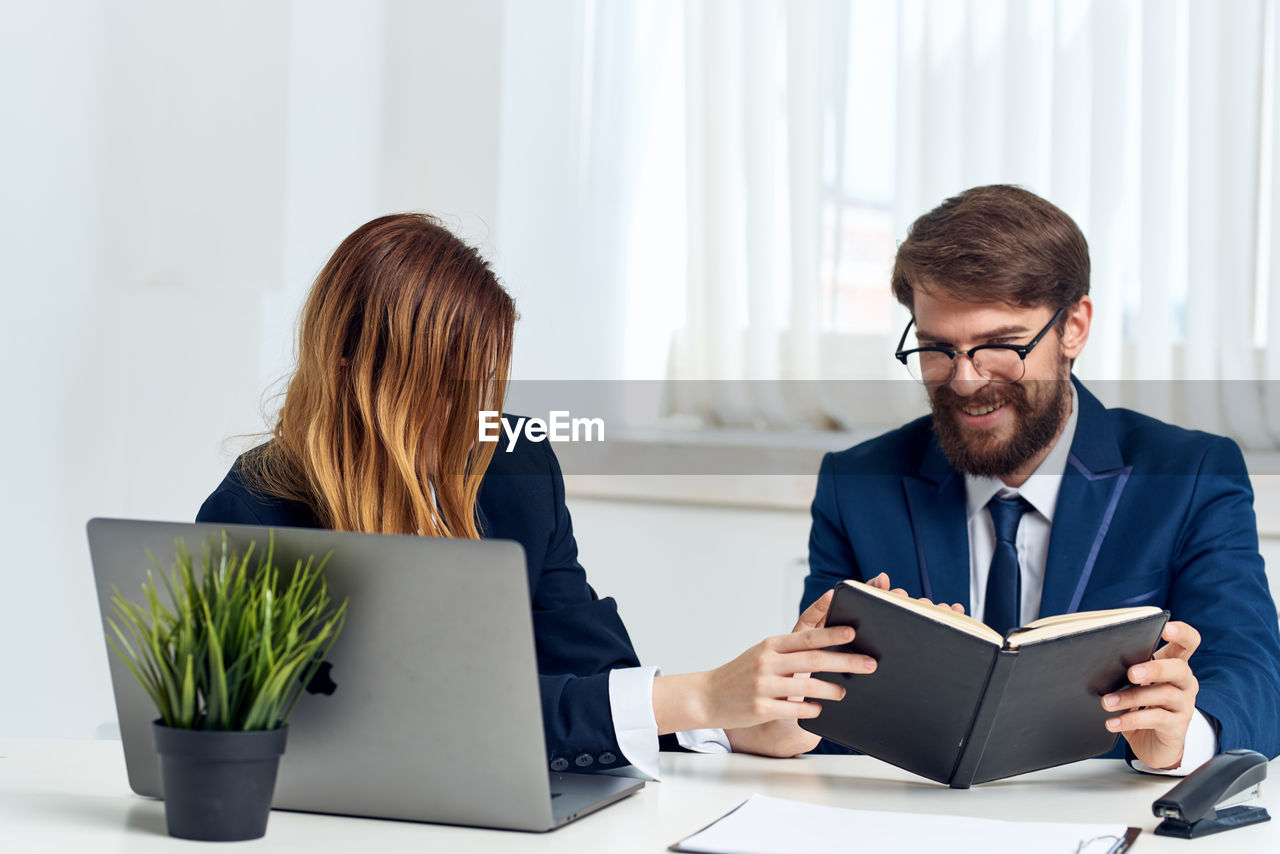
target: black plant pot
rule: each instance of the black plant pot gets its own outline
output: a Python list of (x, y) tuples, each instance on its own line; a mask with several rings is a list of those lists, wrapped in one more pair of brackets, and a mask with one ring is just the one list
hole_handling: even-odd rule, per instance
[(234, 841), (260, 838), (265, 834), (280, 758), (285, 748), (287, 727), (260, 731), (215, 731), (178, 729), (165, 726), (158, 720), (153, 723), (154, 742), (159, 756), (167, 828), (170, 836), (203, 841)]

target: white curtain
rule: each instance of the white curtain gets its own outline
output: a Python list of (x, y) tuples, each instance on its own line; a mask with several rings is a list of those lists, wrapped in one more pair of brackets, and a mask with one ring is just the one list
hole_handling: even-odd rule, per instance
[[(922, 410), (922, 396), (906, 384), (891, 351), (908, 316), (888, 298), (888, 277), (896, 244), (915, 217), (967, 187), (996, 182), (1021, 184), (1053, 201), (1074, 217), (1090, 241), (1096, 309), (1092, 337), (1076, 371), (1106, 398), (1182, 424), (1229, 433), (1251, 448), (1271, 448), (1280, 430), (1280, 344), (1280, 263), (1271, 259), (1278, 241), (1275, 49), (1280, 26), (1275, 0), (897, 0), (745, 0), (673, 0), (648, 4), (580, 3), (571, 7), (586, 23), (578, 46), (594, 71), (578, 92), (587, 116), (609, 104), (614, 126), (625, 113), (626, 149), (592, 159), (612, 172), (582, 180), (613, 181), (649, 203), (647, 214), (629, 202), (616, 208), (626, 260), (614, 282), (633, 304), (652, 278), (633, 269), (661, 257), (668, 293), (682, 293), (682, 310), (624, 316), (625, 376), (673, 379), (667, 405), (710, 424), (883, 426)], [(638, 168), (677, 139), (683, 143), (683, 162), (660, 170)], [(654, 227), (669, 236), (673, 225), (684, 227), (684, 241), (652, 238)]]

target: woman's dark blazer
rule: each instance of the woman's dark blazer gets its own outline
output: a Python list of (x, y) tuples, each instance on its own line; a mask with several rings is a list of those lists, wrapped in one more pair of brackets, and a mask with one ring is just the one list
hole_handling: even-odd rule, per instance
[[(609, 670), (638, 665), (637, 657), (613, 599), (596, 597), (579, 562), (570, 516), (565, 503), (562, 473), (548, 442), (518, 441), (509, 453), (501, 442), (484, 477), (478, 498), (478, 516), (485, 537), (518, 541), (526, 554), (548, 761), (553, 770), (597, 770), (626, 763), (614, 733), (608, 690)], [(305, 503), (267, 499), (245, 487), (238, 461), (200, 508), (197, 522), (292, 527), (320, 527), (315, 514)]]

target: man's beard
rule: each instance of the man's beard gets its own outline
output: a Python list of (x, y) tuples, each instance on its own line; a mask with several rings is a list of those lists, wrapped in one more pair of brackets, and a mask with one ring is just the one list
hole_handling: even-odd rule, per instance
[[(1061, 379), (998, 384), (990, 382), (969, 398), (958, 396), (947, 383), (930, 391), (930, 401), (933, 412), (933, 427), (942, 450), (955, 469), (965, 474), (996, 477), (1009, 475), (1017, 471), (1054, 441), (1069, 415), (1071, 396), (1069, 374), (1064, 371)], [(1003, 440), (996, 438), (986, 431), (963, 427), (960, 422), (962, 406), (981, 407), (1002, 403), (1015, 415), (1012, 434)]]

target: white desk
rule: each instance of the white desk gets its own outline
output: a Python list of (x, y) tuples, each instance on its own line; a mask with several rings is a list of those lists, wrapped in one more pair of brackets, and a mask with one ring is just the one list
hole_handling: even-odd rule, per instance
[[(265, 852), (518, 852), (659, 852), (722, 815), (756, 792), (815, 803), (855, 808), (1016, 819), (1122, 823), (1143, 828), (1136, 852), (1280, 852), (1280, 819), (1190, 842), (1151, 835), (1156, 823), (1149, 805), (1175, 781), (1134, 774), (1117, 761), (1092, 760), (964, 790), (950, 790), (867, 757), (805, 757), (793, 760), (770, 760), (756, 757), (662, 754), (663, 782), (651, 783), (634, 796), (549, 834), (529, 834), (274, 811), (264, 839), (239, 845)], [(120, 743), (108, 741), (0, 740), (0, 853), (19, 854), (38, 852), (147, 852), (212, 849), (208, 844), (171, 839), (164, 833), (163, 804), (135, 797), (128, 791)], [(1260, 802), (1274, 814), (1279, 811), (1280, 762), (1273, 762)]]

